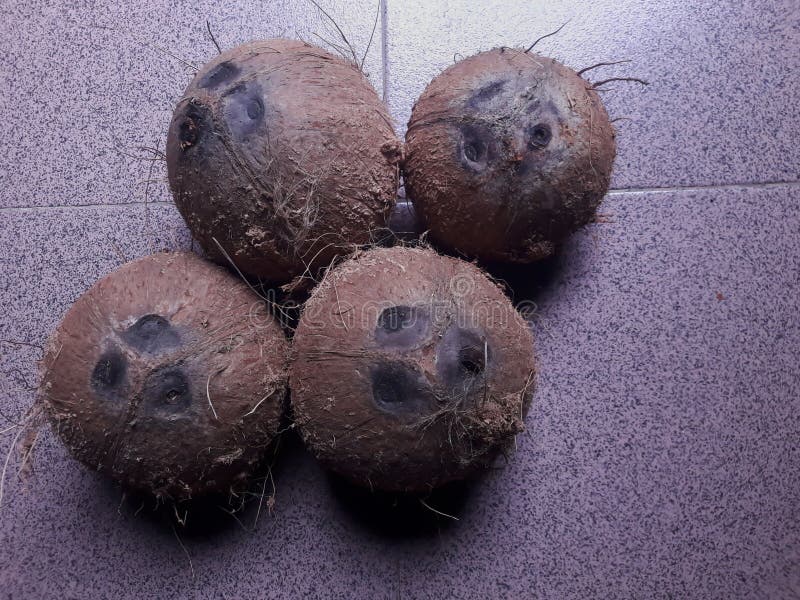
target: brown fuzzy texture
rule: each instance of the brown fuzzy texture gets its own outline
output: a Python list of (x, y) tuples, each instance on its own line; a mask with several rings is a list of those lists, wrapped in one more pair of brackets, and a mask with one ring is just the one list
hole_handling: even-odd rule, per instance
[(317, 47), (296, 41), (276, 39), (252, 42), (220, 54), (199, 71), (178, 103), (169, 129), (166, 152), (169, 179), (176, 205), (205, 251), (217, 262), (227, 262), (226, 252), (242, 272), (276, 283), (283, 283), (307, 271), (312, 275), (336, 256), (370, 241), (371, 232), (384, 225), (395, 199), (401, 150), (386, 108), (359, 68)]
[(151, 492), (160, 499), (184, 500), (203, 494), (241, 491), (277, 433), (286, 402), (288, 341), (262, 301), (241, 281), (191, 253), (161, 253), (130, 262), (99, 281), (74, 303), (49, 341), (41, 365), (40, 400), (52, 426), (75, 458), (131, 488)]
[(328, 467), (360, 485), (389, 491), (420, 492), (466, 477), (487, 464), (523, 429), (523, 419), (533, 394), (535, 371), (532, 334), (501, 289), (472, 264), (439, 255), (428, 249), (398, 247), (375, 249), (361, 254), (330, 271), (308, 300), (294, 338), (290, 378), (294, 416), (303, 438), (313, 453)]
[(608, 188), (615, 152), (615, 133), (598, 94), (577, 73), (550, 58), (509, 48), (487, 51), (458, 62), (433, 79), (415, 105), (406, 134), (405, 184), (433, 241), (446, 249), (490, 261), (528, 263), (547, 257), (572, 232), (590, 221)]

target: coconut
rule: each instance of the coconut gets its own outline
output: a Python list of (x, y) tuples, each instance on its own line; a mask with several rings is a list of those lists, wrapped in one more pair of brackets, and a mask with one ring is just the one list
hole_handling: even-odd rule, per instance
[(534, 369), (533, 341), (529, 328), (500, 288), (474, 265), (421, 248), (394, 247), (367, 251), (331, 270), (309, 298), (294, 336), (290, 376), (294, 417), (305, 443), (324, 464), (356, 484), (389, 491), (420, 492), (467, 477), (488, 464), (520, 432), (533, 391)]
[(569, 234), (592, 220), (598, 205), (608, 189), (615, 152), (615, 133), (596, 90), (574, 71), (552, 59), (519, 50), (502, 48), (476, 54), (449, 67), (429, 84), (413, 108), (406, 135), (405, 185), (428, 231), (431, 241), (450, 251), (490, 261), (529, 263), (550, 256)]
[(218, 263), (231, 261), (243, 272), (277, 284), (329, 265), (333, 257), (370, 241), (371, 232), (384, 226), (395, 197), (401, 151), (387, 110), (359, 68), (321, 49), (299, 41), (276, 39), (252, 42), (222, 53), (200, 69), (176, 106), (168, 134), (166, 154), (169, 180), (176, 205), (205, 252)]
[(53, 428), (72, 455), (87, 466), (109, 476), (129, 488), (152, 493), (160, 499), (185, 500), (199, 495), (241, 491), (278, 432), (286, 400), (288, 343), (282, 331), (261, 300), (246, 285), (223, 270), (190, 253), (160, 253), (128, 263), (97, 282), (73, 304), (49, 340), (42, 363), (39, 398)]

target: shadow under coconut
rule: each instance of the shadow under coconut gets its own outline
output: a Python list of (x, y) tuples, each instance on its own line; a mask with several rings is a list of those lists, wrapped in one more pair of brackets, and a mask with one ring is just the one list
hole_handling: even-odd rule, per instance
[[(271, 450), (255, 474), (248, 490), (235, 497), (220, 494), (205, 496), (176, 504), (172, 502), (159, 502), (150, 494), (134, 491), (127, 491), (120, 509), (122, 513), (143, 521), (154, 527), (168, 532), (174, 529), (182, 539), (201, 540), (243, 530), (254, 533), (259, 519), (268, 517), (276, 488), (286, 469), (288, 455), (303, 452), (302, 443), (293, 431), (286, 431), (281, 435), (279, 447)], [(119, 486), (108, 480), (104, 480), (106, 486), (120, 490)]]
[[(573, 240), (580, 232), (575, 233), (561, 245), (557, 247), (555, 253), (549, 257), (534, 263), (522, 264), (481, 261), (477, 261), (479, 266), (487, 272), (492, 278), (505, 284), (515, 306), (520, 309), (526, 319), (532, 316), (536, 309), (538, 300), (558, 279), (568, 261), (566, 259), (574, 249)], [(396, 241), (400, 243), (419, 243), (420, 236), (424, 237), (424, 227), (414, 207), (413, 199), (407, 197), (402, 185), (398, 194), (398, 201), (391, 214), (388, 227), (394, 234)], [(431, 244), (439, 253), (470, 262), (472, 258), (457, 252), (452, 252), (440, 247), (436, 244)]]
[(127, 512), (132, 516), (156, 528), (169, 531), (172, 526), (182, 537), (195, 538), (212, 537), (229, 531), (237, 526), (231, 516), (223, 511), (221, 507), (228, 507), (227, 498), (222, 496), (211, 496), (197, 499), (176, 505), (170, 502), (165, 503), (156, 501), (152, 495), (136, 492), (128, 492), (126, 498), (128, 508)]
[(564, 252), (569, 249), (559, 248), (555, 254), (538, 262), (522, 265), (497, 263), (481, 265), (492, 277), (505, 283), (514, 304), (518, 309), (522, 309), (523, 315), (527, 317), (525, 306), (531, 303), (533, 307), (540, 298), (559, 278), (564, 269), (565, 259)]
[(480, 484), (480, 478), (469, 481), (452, 483), (422, 495), (393, 493), (370, 490), (353, 484), (338, 475), (329, 473), (328, 480), (333, 496), (348, 518), (371, 533), (383, 537), (394, 539), (411, 539), (435, 537), (448, 528), (458, 527), (458, 520), (473, 493), (475, 486)]

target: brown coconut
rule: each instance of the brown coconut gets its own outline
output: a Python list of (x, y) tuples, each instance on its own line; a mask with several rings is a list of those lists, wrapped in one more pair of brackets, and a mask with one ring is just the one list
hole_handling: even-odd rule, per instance
[(370, 250), (330, 271), (307, 302), (294, 337), (290, 377), (293, 413), (307, 447), (328, 467), (359, 485), (390, 491), (421, 492), (464, 478), (486, 465), (519, 433), (533, 392), (534, 370), (533, 340), (529, 328), (500, 288), (475, 266), (425, 249), (399, 247)]
[(195, 238), (212, 258), (225, 264), (230, 258), (242, 272), (276, 283), (329, 265), (333, 257), (370, 241), (371, 232), (385, 225), (397, 189), (400, 148), (387, 110), (366, 78), (356, 66), (319, 48), (298, 41), (276, 39), (248, 43), (218, 55), (198, 72), (176, 107), (168, 134), (166, 154), (169, 180), (176, 204)]
[(182, 500), (205, 494), (241, 491), (277, 433), (285, 406), (288, 343), (281, 329), (260, 300), (242, 281), (191, 253), (161, 253), (127, 263), (95, 284), (73, 304), (48, 342), (43, 360), (39, 398), (56, 433), (76, 459), (130, 488), (153, 493), (160, 499)]
[(446, 249), (488, 261), (527, 263), (548, 257), (569, 234), (592, 220), (598, 205), (608, 189), (615, 152), (615, 133), (596, 90), (573, 70), (552, 59), (515, 49), (501, 48), (474, 55), (449, 67), (429, 84), (413, 108), (406, 135), (405, 181), (407, 189), (428, 231), (431, 240)]

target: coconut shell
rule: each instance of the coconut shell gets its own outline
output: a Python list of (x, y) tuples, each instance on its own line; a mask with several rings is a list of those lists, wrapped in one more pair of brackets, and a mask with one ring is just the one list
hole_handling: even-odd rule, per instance
[(437, 76), (427, 87), (413, 108), (406, 135), (405, 183), (407, 189), (429, 233), (430, 240), (445, 249), (489, 261), (527, 263), (546, 258), (572, 232), (591, 221), (609, 185), (615, 151), (615, 133), (597, 92), (575, 72), (550, 58), (509, 48), (487, 51), (458, 62)]
[(226, 265), (229, 258), (243, 272), (278, 284), (329, 265), (335, 255), (352, 252), (354, 246), (370, 242), (371, 232), (384, 225), (395, 198), (401, 149), (386, 109), (367, 79), (355, 66), (319, 48), (297, 41), (277, 39), (249, 43), (218, 55), (198, 71), (176, 107), (168, 133), (166, 153), (169, 180), (176, 206), (208, 256)]
[(533, 392), (534, 374), (533, 340), (529, 328), (500, 288), (475, 266), (425, 249), (398, 247), (369, 250), (331, 270), (307, 302), (294, 337), (290, 377), (293, 412), (302, 437), (315, 456), (332, 470), (361, 485), (389, 491), (420, 492), (466, 477), (487, 464), (519, 433)]
[(43, 360), (39, 398), (54, 430), (75, 458), (130, 488), (150, 492), (163, 499), (183, 500), (205, 494), (242, 490), (277, 433), (286, 404), (288, 340), (261, 300), (242, 281), (191, 253), (161, 253), (127, 263), (95, 284), (73, 304), (48, 342)]

